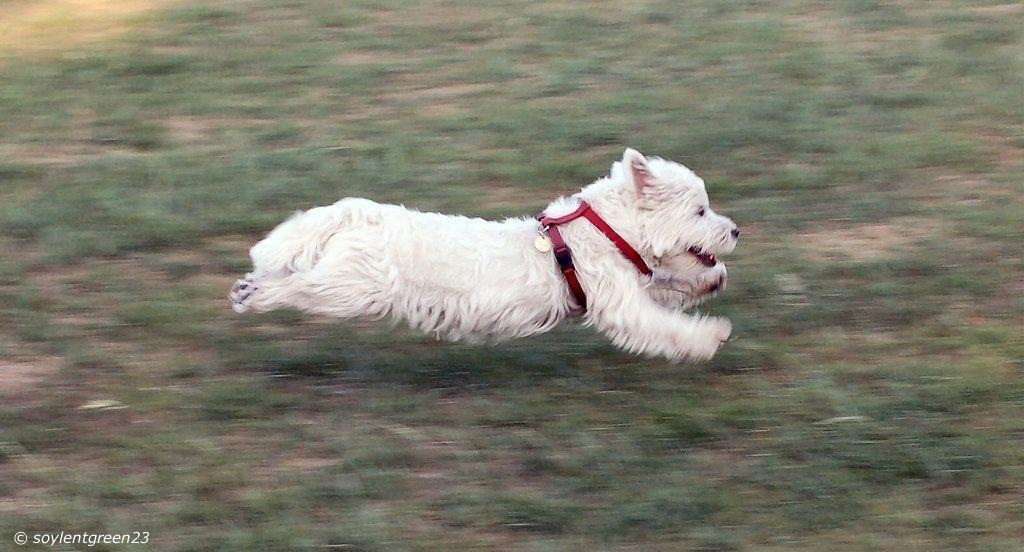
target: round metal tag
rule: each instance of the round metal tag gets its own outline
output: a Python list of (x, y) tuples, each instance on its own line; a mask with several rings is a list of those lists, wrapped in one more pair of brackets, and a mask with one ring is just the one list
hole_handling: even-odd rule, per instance
[(547, 252), (551, 251), (552, 247), (552, 243), (547, 236), (542, 235), (537, 237), (534, 242), (534, 246), (538, 251), (543, 252)]

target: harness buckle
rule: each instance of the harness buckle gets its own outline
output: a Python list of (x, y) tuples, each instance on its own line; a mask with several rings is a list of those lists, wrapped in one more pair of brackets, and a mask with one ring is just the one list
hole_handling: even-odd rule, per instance
[(553, 252), (557, 262), (563, 270), (573, 267), (572, 259), (570, 249), (566, 244), (562, 243), (553, 248)]

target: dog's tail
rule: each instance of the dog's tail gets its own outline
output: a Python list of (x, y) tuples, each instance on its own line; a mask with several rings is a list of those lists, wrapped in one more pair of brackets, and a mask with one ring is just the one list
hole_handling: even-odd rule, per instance
[(264, 239), (251, 248), (250, 253), (254, 266), (254, 274), (276, 277), (283, 277), (293, 273), (307, 271), (313, 268), (320, 259), (328, 241), (340, 231), (353, 222), (354, 215), (360, 207), (354, 203), (369, 200), (344, 199), (331, 206), (314, 208), (304, 212), (298, 212), (277, 227)]

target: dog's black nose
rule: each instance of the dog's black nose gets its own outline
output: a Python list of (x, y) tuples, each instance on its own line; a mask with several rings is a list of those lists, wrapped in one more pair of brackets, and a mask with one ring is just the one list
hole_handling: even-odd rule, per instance
[(738, 227), (734, 227), (731, 232), (731, 233), (734, 238), (738, 238), (740, 234), (740, 231)]

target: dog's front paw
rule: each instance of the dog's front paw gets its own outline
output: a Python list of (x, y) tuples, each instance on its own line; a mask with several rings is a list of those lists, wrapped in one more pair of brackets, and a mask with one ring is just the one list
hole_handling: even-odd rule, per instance
[(731, 334), (731, 322), (724, 318), (710, 317), (703, 320), (701, 326), (701, 331), (698, 335), (696, 341), (693, 345), (691, 354), (695, 359), (702, 360), (707, 360), (714, 356)]
[(228, 296), (232, 303), (233, 310), (237, 313), (245, 313), (248, 309), (247, 302), (258, 289), (254, 282), (248, 279), (239, 279), (234, 284)]
[(714, 267), (707, 270), (698, 276), (693, 282), (692, 287), (697, 300), (701, 302), (711, 297), (725, 289), (727, 281), (727, 271), (724, 263), (719, 263)]

